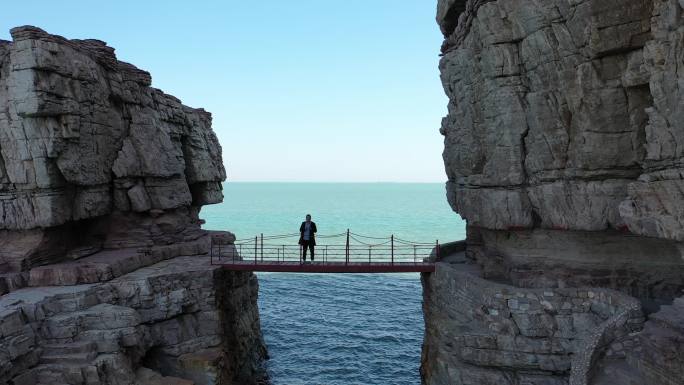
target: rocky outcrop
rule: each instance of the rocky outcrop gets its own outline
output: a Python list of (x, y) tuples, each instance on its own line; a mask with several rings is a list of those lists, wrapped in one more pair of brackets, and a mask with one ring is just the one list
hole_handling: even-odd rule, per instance
[[(684, 287), (684, 237), (682, 143), (684, 139), (684, 101), (680, 68), (684, 55), (684, 3), (674, 0), (439, 0), (437, 20), (445, 37), (440, 65), (442, 83), (449, 99), (448, 114), (442, 121), (441, 133), (445, 136), (444, 162), (448, 178), (447, 197), (452, 207), (468, 222), (468, 261), (481, 267), (479, 277), (527, 290), (601, 288), (616, 290), (638, 299), (647, 314), (682, 295)], [(426, 339), (423, 371), (426, 384), (461, 383), (547, 384), (566, 383), (574, 374), (569, 366), (547, 371), (514, 362), (501, 366), (484, 361), (467, 363), (456, 355), (444, 359), (443, 371), (431, 363), (442, 344), (453, 343), (456, 350), (464, 347), (461, 342)], [(601, 383), (605, 377), (598, 368), (609, 368), (615, 379), (632, 370), (628, 377), (643, 378), (643, 384), (669, 383), (661, 378), (677, 378), (672, 368), (684, 364), (681, 354), (653, 371), (633, 369), (647, 367), (646, 348), (641, 338), (620, 336), (596, 339), (599, 352), (571, 350), (569, 354), (592, 356), (576, 362), (591, 362), (592, 373), (587, 373), (582, 383)], [(429, 316), (425, 324), (432, 328), (459, 329), (460, 322), (434, 322)], [(426, 292), (437, 292), (436, 276), (425, 279)], [(526, 347), (493, 348), (520, 355)], [(472, 299), (471, 307), (483, 306), (482, 300)], [(554, 343), (553, 337), (539, 336), (545, 343)], [(650, 319), (644, 330), (658, 326)], [(577, 332), (573, 339), (592, 338)], [(489, 321), (475, 320), (485, 329)], [(475, 375), (488, 380), (473, 381)], [(441, 306), (455, 306), (446, 301)]]
[(228, 273), (211, 264), (212, 243), (221, 243), (227, 251), (235, 238), (231, 233), (212, 233), (201, 229), (200, 206), (223, 201), (221, 183), (225, 178), (220, 146), (212, 129), (210, 113), (185, 106), (178, 99), (151, 87), (151, 75), (115, 58), (114, 49), (97, 40), (69, 40), (26, 25), (11, 30), (13, 42), (0, 40), (0, 251), (0, 384), (220, 384), (255, 384), (263, 376), (261, 364), (266, 354), (259, 327), (256, 277), (247, 273)]
[(68, 286), (24, 288), (0, 297), (0, 374), (3, 384), (130, 384), (138, 381), (142, 384), (150, 384), (150, 377), (170, 376), (180, 384), (255, 384), (265, 352), (261, 338), (256, 300), (258, 287), (255, 276), (247, 273), (230, 274), (211, 264), (207, 256), (175, 257), (104, 282)]
[(200, 237), (198, 215), (199, 206), (222, 201), (220, 182), (225, 179), (219, 144), (211, 128), (211, 115), (205, 111), (184, 106), (179, 100), (152, 87), (150, 74), (115, 58), (114, 49), (97, 40), (68, 40), (33, 27), (12, 28), (13, 42), (0, 42), (0, 197), (0, 242), (13, 246), (0, 252), (0, 262), (7, 271), (24, 271), (34, 266), (90, 254), (102, 248), (138, 247), (186, 241)]

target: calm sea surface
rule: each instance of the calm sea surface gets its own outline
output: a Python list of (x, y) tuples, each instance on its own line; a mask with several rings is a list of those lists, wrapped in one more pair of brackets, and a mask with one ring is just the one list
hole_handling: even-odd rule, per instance
[[(259, 303), (263, 332), (271, 358), (267, 364), (272, 383), (276, 385), (419, 384), (420, 351), (424, 328), (421, 309), (422, 291), (418, 274), (370, 275), (259, 273), (260, 290)], [(446, 204), (444, 184), (366, 183), (229, 183), (224, 185), (225, 204), (204, 207), (201, 215), (207, 222), (204, 228), (234, 231), (238, 239), (249, 238), (261, 233), (265, 235), (296, 233), (306, 213), (311, 213), (320, 235), (342, 233), (348, 228), (357, 233), (380, 237), (394, 235), (400, 238), (424, 242), (446, 242), (465, 238), (465, 225)]]

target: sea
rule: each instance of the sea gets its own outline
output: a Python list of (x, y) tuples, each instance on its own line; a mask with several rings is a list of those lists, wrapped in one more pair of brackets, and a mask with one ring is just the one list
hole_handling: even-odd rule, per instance
[[(420, 384), (419, 366), (424, 327), (422, 312), (422, 290), (419, 273), (387, 274), (321, 274), (259, 273), (259, 307), (262, 330), (270, 358), (265, 365), (271, 382), (275, 385), (400, 385)], [(403, 239), (426, 243), (438, 241), (444, 243), (465, 238), (465, 224), (447, 203), (443, 183), (257, 183), (224, 183), (224, 203), (203, 207), (200, 217), (206, 221), (205, 228), (231, 231), (240, 239), (292, 233), (296, 233), (306, 214), (311, 214), (320, 235), (344, 233), (348, 229), (355, 233), (379, 238), (391, 235)]]

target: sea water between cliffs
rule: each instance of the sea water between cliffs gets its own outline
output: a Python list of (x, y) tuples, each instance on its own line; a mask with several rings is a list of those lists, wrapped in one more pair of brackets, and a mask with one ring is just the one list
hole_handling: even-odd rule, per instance
[[(317, 274), (259, 273), (259, 306), (262, 329), (270, 357), (266, 367), (273, 385), (345, 385), (360, 384), (397, 385), (420, 384), (420, 354), (424, 328), (422, 310), (422, 291), (419, 274)], [(392, 234), (403, 239), (446, 242), (465, 238), (465, 224), (446, 202), (444, 183), (225, 183), (223, 204), (203, 207), (201, 217), (206, 220), (205, 228), (232, 231), (240, 238), (297, 232), (306, 214), (311, 214), (320, 234), (334, 234), (344, 232), (348, 228), (355, 232), (380, 237)]]

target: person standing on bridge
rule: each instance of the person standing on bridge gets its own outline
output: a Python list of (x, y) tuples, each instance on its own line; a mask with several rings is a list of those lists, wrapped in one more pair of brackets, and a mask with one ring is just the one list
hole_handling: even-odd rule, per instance
[(311, 215), (307, 214), (305, 220), (300, 227), (300, 235), (299, 244), (302, 248), (303, 261), (306, 262), (307, 248), (310, 250), (311, 257), (311, 261), (314, 261), (315, 234), (317, 231), (316, 225), (311, 219)]

